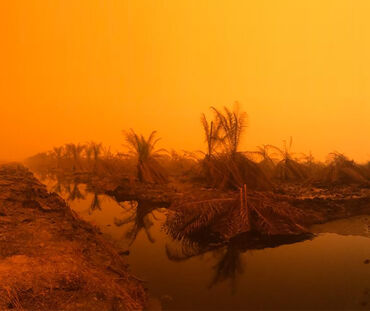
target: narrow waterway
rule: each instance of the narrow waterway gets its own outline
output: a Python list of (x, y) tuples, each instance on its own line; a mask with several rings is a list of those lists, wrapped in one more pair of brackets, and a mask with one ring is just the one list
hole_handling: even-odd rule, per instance
[(370, 217), (362, 216), (316, 226), (311, 229), (318, 235), (314, 239), (287, 245), (259, 250), (246, 250), (236, 244), (230, 244), (202, 254), (200, 250), (186, 248), (175, 242), (160, 229), (166, 218), (166, 209), (158, 209), (146, 214), (139, 211), (135, 202), (117, 202), (109, 196), (90, 193), (84, 184), (72, 184), (64, 188), (56, 188), (55, 181), (44, 180), (50, 190), (58, 190), (60, 194), (81, 217), (99, 227), (101, 231), (114, 241), (119, 249), (128, 251), (127, 259), (133, 273), (144, 280), (154, 301), (161, 304), (163, 309), (213, 309), (236, 309), (370, 309), (370, 244), (369, 233)]

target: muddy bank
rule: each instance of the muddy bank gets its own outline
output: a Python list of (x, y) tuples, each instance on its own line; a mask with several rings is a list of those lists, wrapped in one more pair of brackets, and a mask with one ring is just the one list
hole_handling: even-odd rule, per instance
[(57, 194), (47, 192), (46, 187), (37, 181), (29, 171), (22, 166), (15, 164), (0, 165), (0, 310), (7, 310), (113, 310), (140, 310), (145, 306), (147, 298), (142, 282), (127, 272), (127, 266), (110, 244), (102, 238), (97, 229), (77, 217)]
[[(324, 188), (320, 188), (298, 185), (283, 185), (279, 190), (266, 192), (246, 190), (245, 203), (241, 202), (240, 192), (231, 191), (227, 192), (214, 189), (209, 189), (198, 187), (184, 187), (180, 190), (170, 185), (131, 184), (124, 182), (113, 191), (107, 192), (118, 201), (138, 201), (140, 207), (144, 209), (148, 206), (157, 206), (169, 208), (171, 212), (167, 224), (170, 232), (174, 233), (175, 238), (184, 236), (187, 231), (195, 232), (207, 230), (217, 234), (228, 240), (240, 233), (251, 231), (264, 235), (294, 235), (307, 233), (310, 225), (327, 222), (332, 220), (370, 213), (370, 191), (369, 187), (347, 186)], [(245, 213), (249, 214), (248, 221), (241, 221)]]

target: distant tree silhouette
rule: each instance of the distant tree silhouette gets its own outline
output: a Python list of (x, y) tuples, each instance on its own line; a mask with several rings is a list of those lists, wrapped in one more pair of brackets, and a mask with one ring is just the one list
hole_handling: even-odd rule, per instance
[(140, 182), (159, 183), (164, 183), (167, 181), (167, 177), (162, 166), (161, 166), (157, 160), (160, 155), (160, 152), (164, 151), (164, 149), (160, 149), (156, 150), (155, 147), (160, 138), (156, 138), (156, 131), (152, 132), (146, 140), (143, 135), (138, 135), (131, 129), (130, 131), (125, 133), (125, 137), (131, 152), (136, 157), (137, 161), (137, 177)]

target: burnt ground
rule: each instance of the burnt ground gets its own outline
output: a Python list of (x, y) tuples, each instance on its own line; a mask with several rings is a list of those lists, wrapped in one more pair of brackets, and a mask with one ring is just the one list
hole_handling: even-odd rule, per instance
[[(360, 215), (370, 214), (370, 187), (359, 185), (339, 185), (327, 187), (317, 187), (310, 185), (288, 184), (282, 184), (273, 191), (262, 192), (258, 191), (248, 190), (248, 197), (261, 197), (262, 201), (269, 200), (273, 202), (277, 205), (289, 204), (300, 216), (298, 220), (301, 225), (308, 226), (315, 224), (322, 223), (337, 219)], [(113, 190), (106, 191), (107, 194), (112, 196), (118, 201), (126, 201), (135, 200), (139, 202), (139, 205), (161, 206), (176, 210), (179, 204), (184, 202), (188, 203), (200, 201), (204, 199), (218, 199), (238, 197), (239, 191), (230, 191), (226, 192), (215, 189), (208, 189), (200, 187), (182, 185), (180, 190), (170, 186), (146, 185), (133, 186), (127, 183), (124, 183)], [(180, 208), (185, 208), (182, 204)]]
[(294, 207), (303, 211), (307, 216), (304, 222), (307, 225), (322, 223), (338, 219), (361, 215), (370, 215), (370, 188), (357, 185), (338, 185), (333, 187), (293, 186), (286, 186), (284, 192), (288, 202)]
[(112, 310), (142, 310), (147, 302), (147, 295), (142, 283), (128, 272), (128, 267), (109, 242), (103, 239), (97, 228), (80, 219), (57, 194), (48, 192), (45, 186), (38, 182), (26, 168), (17, 164), (0, 165), (0, 310)]

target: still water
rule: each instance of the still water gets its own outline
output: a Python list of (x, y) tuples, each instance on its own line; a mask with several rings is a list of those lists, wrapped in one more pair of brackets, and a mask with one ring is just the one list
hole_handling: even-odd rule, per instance
[(55, 182), (43, 180), (51, 191), (59, 190), (61, 195), (82, 218), (98, 226), (104, 234), (114, 241), (121, 250), (130, 250), (126, 258), (134, 274), (145, 281), (152, 297), (152, 308), (161, 305), (163, 309), (213, 310), (270, 309), (318, 309), (322, 310), (335, 309), (370, 309), (370, 266), (367, 261), (370, 257), (370, 237), (369, 233), (370, 217), (362, 216), (315, 226), (311, 230), (317, 234), (314, 239), (287, 245), (259, 250), (246, 250), (239, 246), (230, 244), (206, 253), (195, 250), (188, 250), (184, 253), (181, 246), (164, 233), (161, 227), (166, 218), (166, 210), (162, 209), (155, 210), (147, 214), (137, 213), (136, 203), (119, 203), (109, 196), (90, 193), (84, 184), (70, 185), (68, 189), (55, 189)]

